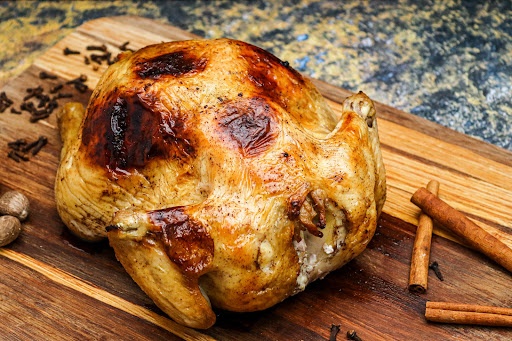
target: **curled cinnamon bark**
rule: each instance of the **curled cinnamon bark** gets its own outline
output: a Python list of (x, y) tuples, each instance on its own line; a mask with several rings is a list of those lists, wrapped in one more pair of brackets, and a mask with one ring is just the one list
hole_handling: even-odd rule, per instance
[(411, 199), (414, 204), (421, 208), (424, 212), (450, 230), (455, 233), (475, 249), (483, 253), (508, 270), (512, 272), (512, 249), (495, 237), (468, 219), (461, 213), (450, 206), (428, 191), (424, 188), (420, 188), (414, 194)]
[(427, 320), (435, 322), (462, 324), (469, 324), (495, 326), (512, 327), (512, 309), (508, 308), (487, 306), (440, 302), (427, 302), (425, 316)]
[[(409, 291), (420, 293), (425, 293), (427, 289), (429, 262), (433, 225), (432, 219), (429, 216), (422, 212), (420, 216), (414, 244), (411, 262), (409, 285)], [(437, 196), (439, 188), (439, 181), (431, 180), (427, 186), (427, 190)]]

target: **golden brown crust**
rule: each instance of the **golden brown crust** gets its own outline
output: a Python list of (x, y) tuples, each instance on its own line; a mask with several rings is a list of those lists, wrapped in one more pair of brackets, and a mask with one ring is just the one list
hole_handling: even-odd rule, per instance
[[(385, 198), (385, 178), (379, 146), (373, 102), (362, 92), (345, 100), (341, 118), (335, 115), (312, 84), (285, 63), (261, 49), (239, 41), (221, 39), (177, 42), (149, 46), (135, 53), (126, 55), (106, 71), (94, 92), (76, 137), (63, 133), (64, 150), (56, 183), (57, 204), (63, 221), (75, 232), (88, 240), (108, 236), (104, 226), (110, 225), (108, 237), (120, 261), (134, 279), (162, 309), (178, 322), (205, 329), (215, 320), (206, 297), (217, 307), (237, 311), (263, 310), (304, 289), (306, 284), (341, 266), (363, 251), (373, 234)], [(63, 114), (63, 131), (68, 126)]]

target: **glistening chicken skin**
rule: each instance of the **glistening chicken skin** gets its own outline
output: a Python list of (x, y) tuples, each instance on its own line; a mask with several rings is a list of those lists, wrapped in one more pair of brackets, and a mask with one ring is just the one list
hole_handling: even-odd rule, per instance
[(86, 111), (78, 104), (68, 104), (58, 115), (63, 147), (55, 187), (57, 207), (63, 222), (77, 235), (88, 240), (108, 239), (123, 267), (161, 309), (177, 322), (194, 328), (208, 328), (216, 321), (211, 306), (239, 312), (265, 309), (302, 290), (311, 282), (342, 266), (363, 251), (373, 235), (385, 200), (385, 173), (380, 151), (374, 105), (364, 93), (347, 97), (338, 117), (312, 84), (287, 64), (260, 48), (237, 40), (219, 39), (175, 42), (152, 45), (131, 54), (123, 53), (119, 61), (108, 68), (93, 93)]

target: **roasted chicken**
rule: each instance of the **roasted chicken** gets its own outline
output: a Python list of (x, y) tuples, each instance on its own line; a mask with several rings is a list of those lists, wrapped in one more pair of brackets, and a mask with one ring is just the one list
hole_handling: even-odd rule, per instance
[(104, 73), (91, 98), (86, 112), (80, 104), (68, 104), (58, 115), (63, 147), (55, 188), (58, 211), (65, 224), (77, 235), (90, 241), (108, 237), (118, 259), (135, 281), (163, 311), (179, 323), (196, 328), (208, 328), (216, 321), (211, 306), (241, 312), (265, 309), (302, 290), (311, 282), (340, 267), (362, 252), (372, 237), (385, 199), (385, 173), (380, 152), (374, 104), (365, 94), (359, 93), (344, 100), (340, 116), (334, 113), (313, 85), (285, 62), (257, 47), (233, 39), (182, 41), (152, 45), (130, 54), (125, 53)]

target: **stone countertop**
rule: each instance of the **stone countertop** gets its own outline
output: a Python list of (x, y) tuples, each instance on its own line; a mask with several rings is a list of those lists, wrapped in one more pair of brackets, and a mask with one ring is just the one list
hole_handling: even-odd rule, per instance
[(105, 16), (137, 15), (155, 19), (208, 38), (227, 37), (246, 41), (266, 49), (290, 64), (304, 74), (353, 91), (362, 90), (374, 99), (507, 149), (512, 150), (512, 1), (487, 2), (473, 1), (424, 1), (406, 0), (395, 3), (384, 1), (351, 1), (299, 0), (282, 2), (261, 0), (243, 2), (219, 1), (206, 3), (201, 1), (72, 1), (66, 2), (0, 1), (0, 83), (22, 72), (41, 54), (85, 21)]

